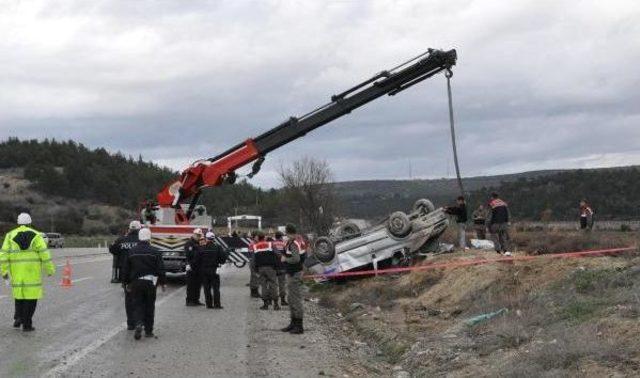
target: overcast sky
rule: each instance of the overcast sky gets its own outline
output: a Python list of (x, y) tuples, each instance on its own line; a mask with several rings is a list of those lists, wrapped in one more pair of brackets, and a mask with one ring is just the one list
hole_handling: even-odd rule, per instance
[[(430, 47), (459, 50), (453, 85), (461, 168), (465, 176), (516, 172), (527, 170), (640, 164), (640, 1), (473, 1), (469, 0), (253, 1), (0, 1), (0, 137), (75, 139), (87, 145), (142, 157), (179, 170), (195, 159), (209, 157), (292, 116), (306, 113), (339, 92)], [(265, 187), (277, 185), (277, 167), (305, 154), (329, 161), (337, 180), (444, 177), (454, 175), (449, 135), (445, 77), (438, 75), (394, 97), (384, 97), (272, 153), (254, 182)]]

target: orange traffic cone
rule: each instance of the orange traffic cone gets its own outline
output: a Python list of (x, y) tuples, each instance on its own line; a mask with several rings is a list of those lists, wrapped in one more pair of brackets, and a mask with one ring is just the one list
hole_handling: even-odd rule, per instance
[(72, 275), (72, 268), (70, 263), (68, 259), (67, 258), (66, 264), (63, 269), (62, 276), (61, 286), (67, 288), (72, 286), (71, 273)]

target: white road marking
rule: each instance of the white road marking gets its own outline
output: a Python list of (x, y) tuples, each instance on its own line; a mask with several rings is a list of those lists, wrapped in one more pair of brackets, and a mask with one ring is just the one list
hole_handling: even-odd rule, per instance
[[(104, 261), (108, 261), (112, 259), (110, 258), (97, 258), (99, 259), (83, 260), (85, 261), (70, 262), (70, 265), (76, 265), (88, 263), (99, 262)], [(66, 261), (65, 263), (55, 265), (58, 267), (63, 267), (66, 265)]]
[[(97, 340), (63, 360), (56, 366), (43, 375), (43, 377), (55, 377), (62, 376), (64, 372), (77, 364), (82, 359), (99, 348), (125, 329), (127, 325), (125, 321), (119, 325), (113, 328)], [(183, 293), (183, 291), (178, 288), (158, 301), (157, 300), (156, 307), (159, 307), (169, 299), (179, 293)]]
[(9, 296), (7, 295), (0, 295), (0, 299), (6, 298)]
[(81, 278), (72, 280), (72, 283), (75, 283), (91, 279), (94, 277), (85, 277)]

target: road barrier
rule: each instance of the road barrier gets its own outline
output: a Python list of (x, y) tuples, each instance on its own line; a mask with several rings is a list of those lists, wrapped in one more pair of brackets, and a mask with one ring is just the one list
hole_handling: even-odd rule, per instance
[(512, 263), (519, 261), (528, 261), (540, 259), (552, 259), (579, 258), (610, 255), (634, 250), (638, 247), (623, 247), (621, 248), (604, 249), (539, 255), (532, 255), (505, 257), (486, 259), (480, 258), (472, 260), (456, 261), (444, 263), (433, 263), (409, 267), (391, 268), (379, 270), (373, 270), (346, 272), (322, 274), (313, 274), (304, 276), (305, 279), (325, 279), (360, 276), (366, 276), (401, 273), (416, 271), (420, 271), (464, 267), (490, 264), (499, 262)]

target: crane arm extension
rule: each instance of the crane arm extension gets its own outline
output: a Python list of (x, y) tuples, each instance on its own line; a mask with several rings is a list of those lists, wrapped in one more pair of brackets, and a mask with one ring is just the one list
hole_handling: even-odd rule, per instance
[(438, 73), (449, 69), (456, 64), (457, 55), (455, 50), (446, 51), (430, 49), (423, 54), (388, 71), (384, 71), (346, 91), (332, 97), (330, 102), (315, 110), (298, 118), (293, 117), (276, 127), (252, 139), (247, 140), (212, 158), (195, 162), (181, 174), (180, 179), (168, 184), (157, 196), (159, 206), (177, 206), (181, 202), (191, 199), (191, 209), (196, 203), (202, 188), (221, 184), (226, 180), (231, 182), (235, 181), (235, 170), (257, 160), (257, 164), (254, 168), (254, 175), (266, 154), (372, 101), (384, 95), (394, 95)]

